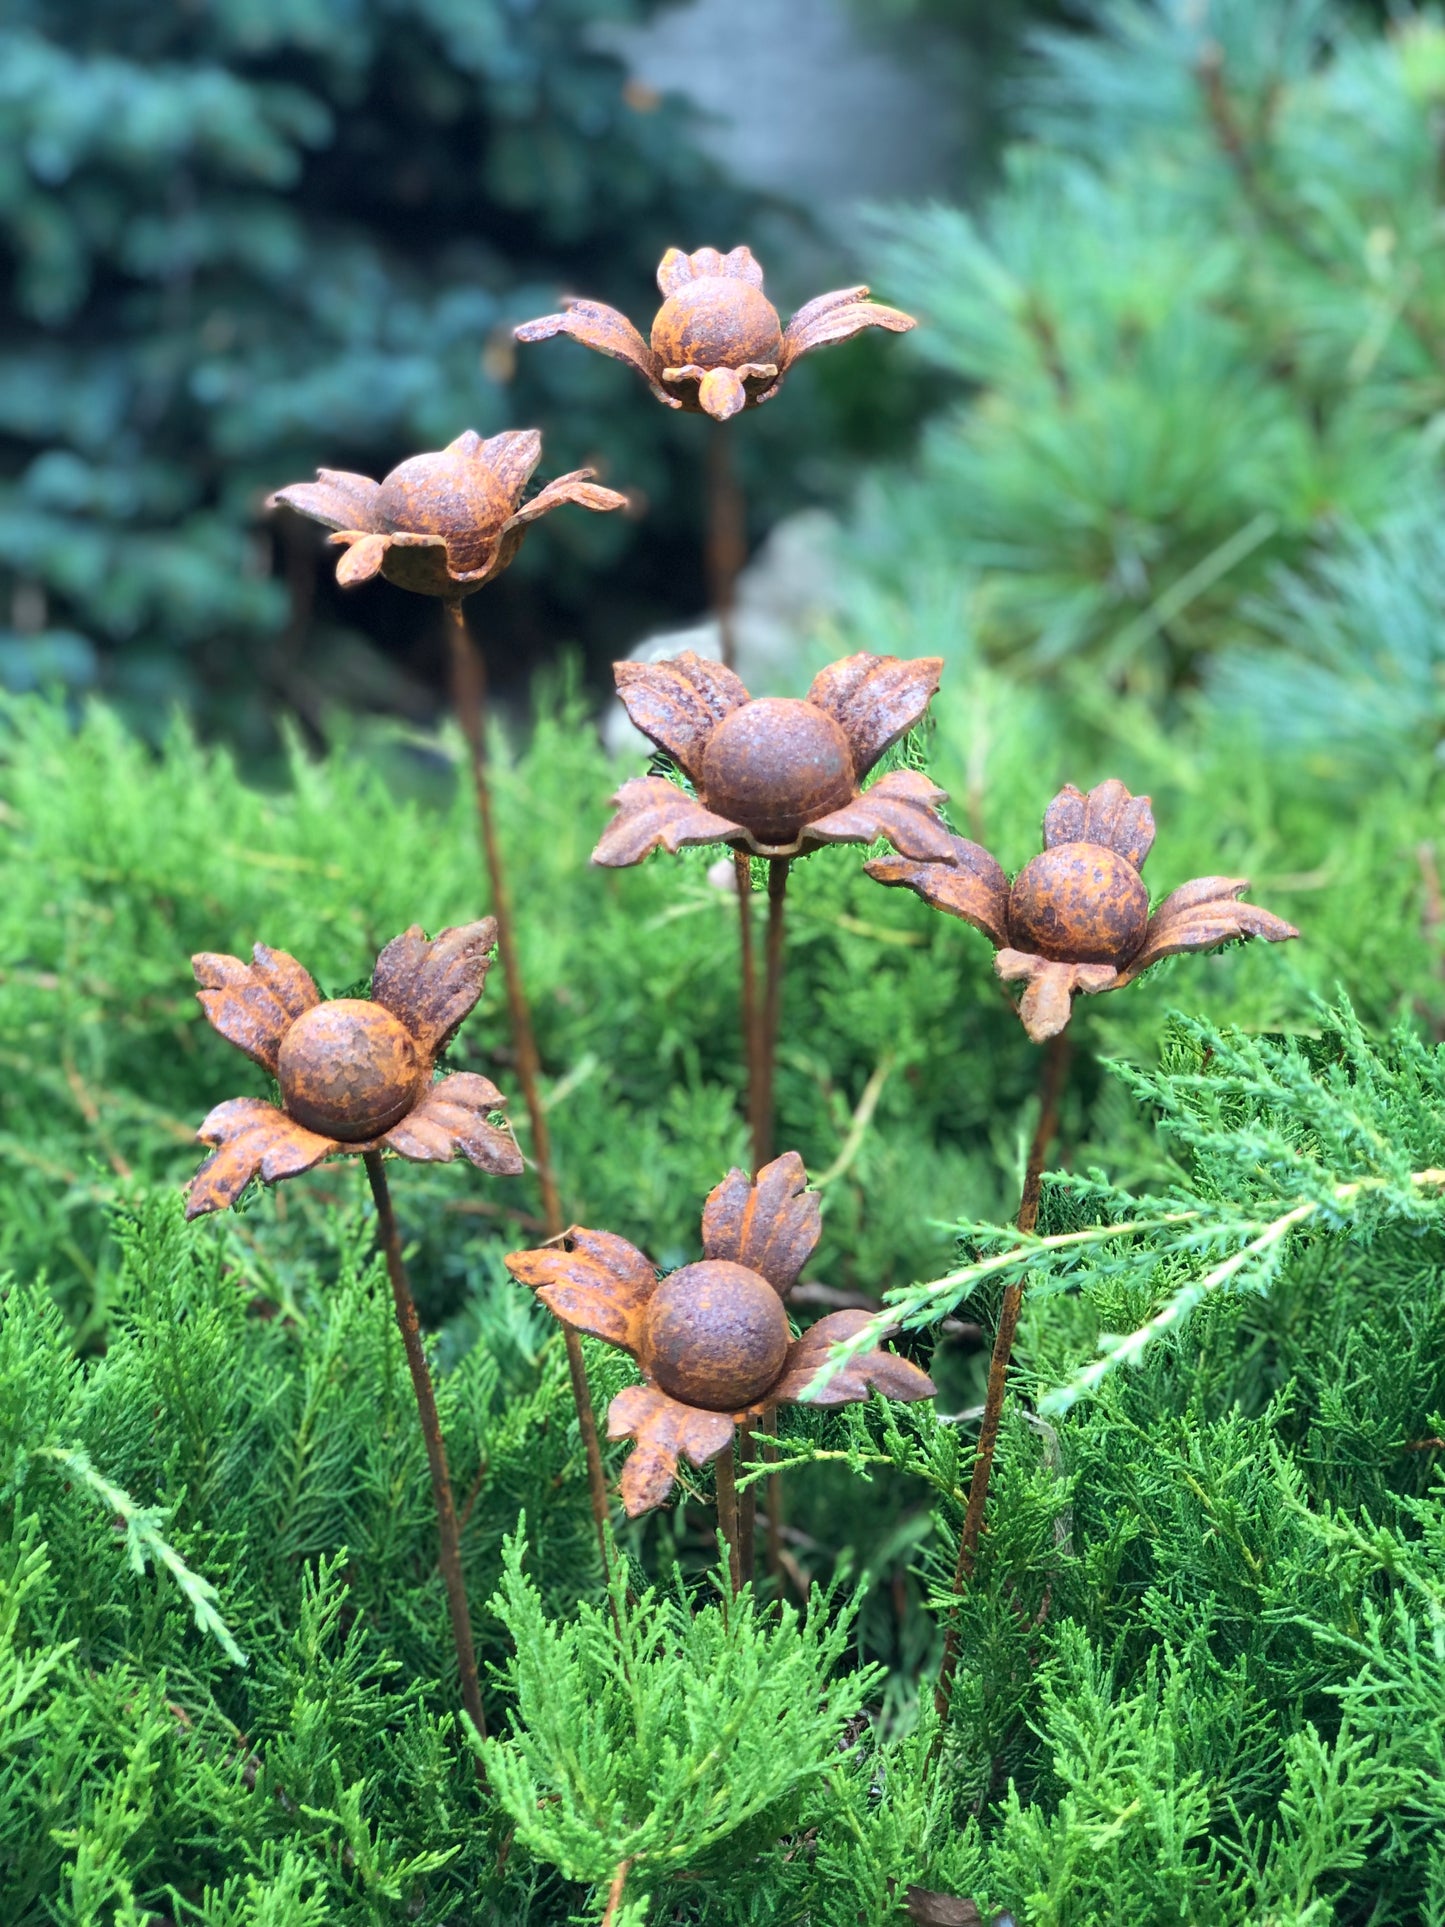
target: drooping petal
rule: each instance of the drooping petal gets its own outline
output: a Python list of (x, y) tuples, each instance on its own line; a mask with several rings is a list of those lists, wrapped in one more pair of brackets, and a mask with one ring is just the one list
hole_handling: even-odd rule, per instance
[(627, 508), (627, 496), (596, 484), (592, 480), (595, 470), (582, 469), (557, 478), (550, 482), (531, 500), (513, 514), (503, 526), (504, 533), (523, 526), (564, 504), (571, 503), (596, 512), (603, 512)]
[[(930, 1377), (910, 1361), (875, 1348), (859, 1354), (835, 1373), (823, 1390), (807, 1402), (829, 1407), (865, 1400), (873, 1388), (889, 1398), (910, 1402), (933, 1396), (936, 1389)], [(819, 1320), (791, 1345), (782, 1376), (768, 1397), (768, 1402), (802, 1403), (806, 1390), (833, 1347), (850, 1338), (872, 1321), (873, 1313), (860, 1309), (837, 1311)]]
[(785, 1297), (815, 1248), (821, 1232), (821, 1211), (819, 1195), (806, 1191), (807, 1177), (801, 1156), (789, 1151), (763, 1167), (752, 1181), (737, 1167), (711, 1192), (705, 1204), (702, 1223), (704, 1259), (730, 1260), (758, 1273)]
[(631, 365), (646, 380), (656, 396), (674, 407), (680, 406), (660, 385), (660, 363), (648, 344), (628, 318), (605, 304), (579, 299), (570, 301), (564, 312), (542, 317), (514, 329), (517, 340), (530, 343), (566, 334), (586, 346)]
[(261, 1066), (274, 1074), (281, 1042), (294, 1019), (321, 1001), (313, 979), (293, 957), (259, 944), (254, 946), (252, 964), (230, 955), (199, 953), (190, 960), (199, 989), (196, 995), (213, 1027)]
[(747, 392), (742, 372), (721, 366), (704, 372), (698, 386), (698, 403), (703, 412), (719, 422), (729, 420), (747, 406)]
[(532, 1288), (553, 1313), (566, 1324), (636, 1353), (647, 1305), (657, 1284), (657, 1273), (644, 1253), (614, 1234), (573, 1227), (568, 1234), (569, 1250), (558, 1244), (510, 1254), (503, 1260), (513, 1277)]
[(902, 311), (853, 296), (866, 297), (868, 289), (840, 291), (815, 298), (793, 316), (784, 333), (781, 360), (785, 370), (803, 355), (821, 346), (846, 340), (871, 327), (880, 327), (894, 333), (909, 332), (917, 326), (916, 320)]
[(1059, 962), (1006, 947), (995, 956), (995, 972), (1002, 981), (1024, 981), (1025, 987), (1018, 1012), (1031, 1041), (1043, 1042), (1063, 1031), (1070, 1019), (1074, 994), (1099, 994), (1119, 986), (1122, 980), (1113, 965)]
[(738, 278), (760, 289), (763, 285), (763, 271), (746, 246), (739, 246), (724, 255), (714, 248), (702, 248), (690, 254), (676, 248), (668, 248), (657, 270), (657, 285), (664, 296), (671, 296), (692, 280), (720, 277)]
[(459, 1151), (477, 1168), (496, 1175), (520, 1175), (525, 1165), (511, 1133), (490, 1123), (488, 1113), (502, 1108), (506, 1101), (489, 1079), (473, 1073), (455, 1073), (432, 1085), (415, 1109), (383, 1135), (382, 1144), (413, 1161), (451, 1161)]
[(982, 846), (957, 836), (951, 838), (952, 863), (915, 862), (895, 857), (876, 858), (864, 865), (867, 874), (882, 885), (910, 887), (927, 903), (974, 926), (998, 948), (1007, 944), (1008, 880), (1000, 865)]
[(612, 1440), (631, 1438), (637, 1442), (624, 1466), (621, 1481), (623, 1503), (628, 1516), (634, 1518), (664, 1502), (673, 1488), (679, 1455), (700, 1468), (729, 1448), (736, 1426), (732, 1416), (683, 1405), (649, 1384), (626, 1388), (613, 1399), (608, 1413), (608, 1437)]
[(661, 778), (638, 778), (625, 783), (611, 800), (618, 810), (592, 854), (592, 861), (602, 867), (628, 867), (661, 846), (673, 854), (682, 848), (703, 845), (745, 835), (740, 825), (711, 812), (671, 782)]
[(666, 751), (695, 782), (699, 778), (703, 750), (721, 719), (750, 700), (748, 691), (736, 674), (719, 662), (686, 651), (674, 658), (648, 663), (625, 661), (613, 664), (617, 692), (633, 724)]
[(535, 429), (504, 431), (480, 443), (476, 458), (491, 471), (513, 502), (517, 500), (540, 460), (542, 449), (541, 431)]
[(888, 748), (919, 722), (939, 687), (943, 663), (941, 658), (903, 659), (862, 653), (835, 662), (818, 673), (805, 699), (833, 716), (849, 738), (856, 774), (860, 780)]
[(464, 926), (445, 929), (429, 941), (420, 925), (414, 925), (386, 946), (378, 957), (372, 981), (371, 997), (399, 1018), (425, 1053), (434, 1056), (467, 1016), (481, 996), (497, 935), (496, 918), (488, 917)]
[(364, 533), (354, 539), (349, 531), (333, 538), (347, 544), (337, 563), (335, 577), (341, 587), (350, 587), (371, 579), (381, 572), (388, 551), (395, 539), (390, 535), (375, 533)]
[(381, 485), (367, 476), (322, 468), (318, 470), (316, 482), (294, 484), (277, 491), (268, 499), (267, 508), (286, 506), (334, 530), (368, 531), (378, 528), (377, 504)]
[(1044, 849), (1070, 842), (1089, 842), (1111, 849), (1141, 870), (1153, 843), (1156, 831), (1149, 796), (1133, 796), (1119, 779), (1108, 779), (1086, 794), (1068, 784), (1052, 800), (1044, 816)]
[(203, 1141), (218, 1147), (197, 1171), (186, 1192), (186, 1219), (232, 1206), (251, 1179), (259, 1174), (265, 1182), (275, 1182), (312, 1168), (340, 1147), (335, 1140), (307, 1131), (274, 1105), (252, 1097), (225, 1101), (210, 1112), (196, 1135)]
[(1299, 937), (1298, 929), (1264, 909), (1235, 901), (1249, 885), (1247, 879), (1207, 876), (1182, 885), (1166, 898), (1150, 919), (1141, 949), (1120, 974), (1120, 984), (1128, 983), (1163, 958), (1188, 951), (1205, 950), (1236, 939), (1259, 938), (1272, 943)]
[(952, 863), (954, 838), (937, 814), (936, 806), (947, 795), (916, 770), (891, 771), (851, 803), (808, 824), (802, 833), (805, 847), (823, 843), (854, 842), (870, 843), (883, 836), (906, 857), (934, 862), (945, 867)]

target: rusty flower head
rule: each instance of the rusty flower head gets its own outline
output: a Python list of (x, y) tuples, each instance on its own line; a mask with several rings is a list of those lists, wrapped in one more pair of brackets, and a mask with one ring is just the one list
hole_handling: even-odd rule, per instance
[(954, 837), (952, 865), (882, 858), (865, 865), (870, 875), (884, 884), (908, 886), (930, 904), (971, 924), (989, 938), (998, 951), (994, 966), (1000, 979), (1025, 983), (1019, 1012), (1029, 1036), (1038, 1043), (1058, 1034), (1070, 1020), (1073, 996), (1121, 988), (1164, 957), (1254, 936), (1274, 943), (1299, 936), (1297, 929), (1263, 909), (1237, 901), (1249, 881), (1209, 875), (1176, 888), (1150, 916), (1148, 893), (1140, 874), (1156, 834), (1148, 796), (1133, 797), (1121, 781), (1110, 779), (1086, 794), (1069, 784), (1050, 803), (1043, 824), (1044, 851), (1022, 869), (1011, 885), (995, 858), (977, 844)]
[(794, 314), (786, 328), (763, 292), (763, 271), (746, 246), (724, 255), (708, 247), (689, 254), (670, 248), (656, 271), (664, 302), (652, 323), (650, 344), (622, 314), (603, 304), (574, 298), (563, 312), (526, 323), (514, 330), (519, 341), (534, 342), (565, 334), (636, 369), (663, 403), (722, 421), (774, 397), (791, 365), (811, 349), (848, 339), (870, 326), (906, 333), (917, 323), (901, 311), (870, 302), (866, 285), (817, 296)]
[[(621, 1488), (625, 1509), (632, 1518), (664, 1502), (674, 1485), (679, 1455), (701, 1468), (730, 1447), (738, 1423), (755, 1424), (780, 1403), (798, 1403), (831, 1349), (870, 1321), (867, 1311), (842, 1311), (823, 1317), (800, 1338), (792, 1337), (783, 1301), (815, 1246), (821, 1229), (817, 1196), (808, 1192), (802, 1159), (790, 1152), (764, 1167), (752, 1182), (737, 1168), (708, 1196), (703, 1215), (703, 1259), (660, 1279), (647, 1257), (620, 1236), (573, 1227), (566, 1244), (510, 1254), (504, 1262), (564, 1323), (630, 1352), (647, 1381), (618, 1393), (609, 1408), (609, 1438), (637, 1441), (623, 1469)], [(880, 1350), (868, 1350), (839, 1370), (813, 1402), (831, 1406), (863, 1401), (871, 1389), (909, 1402), (934, 1395), (933, 1383), (915, 1364)]]
[(515, 1176), (524, 1165), (510, 1134), (487, 1121), (506, 1102), (488, 1078), (461, 1072), (432, 1083), (434, 1062), (481, 996), (496, 931), (495, 919), (487, 918), (427, 940), (417, 925), (392, 941), (378, 956), (369, 997), (323, 1000), (312, 978), (293, 957), (256, 944), (251, 962), (209, 952), (192, 958), (200, 1001), (213, 1028), (277, 1078), (281, 1106), (253, 1098), (233, 1098), (212, 1109), (197, 1135), (216, 1148), (188, 1187), (186, 1217), (230, 1207), (256, 1174), (269, 1183), (304, 1172), (334, 1153), (390, 1149), (413, 1161), (450, 1161), (460, 1150), (478, 1169)]
[(345, 548), (335, 570), (338, 582), (347, 587), (381, 574), (404, 589), (457, 601), (481, 587), (510, 565), (528, 525), (568, 501), (598, 512), (626, 507), (626, 497), (593, 483), (594, 470), (582, 469), (555, 479), (523, 506), (520, 497), (542, 454), (539, 430), (506, 431), (484, 441), (470, 429), (443, 450), (410, 457), (378, 483), (361, 475), (321, 469), (315, 482), (290, 485), (272, 496), (268, 506), (287, 506), (335, 531), (329, 539)]
[(670, 661), (615, 664), (618, 692), (634, 724), (671, 756), (694, 786), (695, 797), (661, 776), (633, 779), (612, 799), (618, 810), (594, 852), (593, 861), (608, 868), (632, 865), (654, 850), (725, 842), (769, 857), (790, 857), (827, 843), (888, 841), (909, 857), (951, 864), (953, 840), (934, 810), (944, 794), (916, 771), (892, 771), (862, 794), (858, 784), (886, 750), (920, 719), (939, 684), (941, 658), (906, 660), (857, 653), (820, 671), (804, 699), (752, 698), (736, 674), (719, 663), (686, 652)]

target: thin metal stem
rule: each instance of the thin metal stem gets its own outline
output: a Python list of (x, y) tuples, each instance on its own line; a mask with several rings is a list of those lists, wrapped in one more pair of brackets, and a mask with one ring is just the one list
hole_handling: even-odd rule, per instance
[(435, 1397), (381, 1154), (372, 1150), (363, 1157), (377, 1213), (378, 1235), (386, 1260), (393, 1295), (396, 1318), (406, 1352), (428, 1458), (438, 1528), (439, 1562), (445, 1585), (459, 1670), (462, 1701), (480, 1735), (487, 1733), (461, 1561), (460, 1535)]
[(773, 1155), (775, 1062), (780, 1026), (784, 946), (785, 896), (791, 864), (790, 858), (770, 858), (768, 882), (769, 915), (766, 935), (761, 1064), (756, 1162), (760, 1169)]
[[(951, 1590), (960, 1596), (973, 1577), (1002, 1413), (1008, 1368), (1022, 1303), (1024, 1280), (1008, 1284), (1004, 1292), (990, 1364), (984, 1408)], [(1068, 1070), (1070, 1047), (1065, 1032), (1046, 1043), (1041, 1080), (1039, 1114), (1031, 1144), (1016, 1227), (1021, 1233), (1032, 1234), (1037, 1224), (1044, 1161), (1057, 1130), (1059, 1105)], [(947, 1722), (958, 1655), (957, 1617), (951, 1616), (934, 1699), (941, 1727)]]
[[(531, 1128), (533, 1152), (549, 1239), (561, 1236), (566, 1226), (552, 1160), (550, 1132), (540, 1092), (540, 1062), (515, 938), (509, 887), (500, 847), (487, 772), (485, 662), (469, 630), (460, 600), (447, 603), (453, 705), (470, 750), (481, 843), (494, 911), (518, 1075)], [(609, 1507), (598, 1433), (579, 1336), (570, 1326), (561, 1325), (576, 1411), (586, 1459), (590, 1500), (604, 1572), (609, 1569), (607, 1542)]]
[(751, 859), (746, 850), (734, 850), (734, 867), (738, 897), (741, 974), (741, 1025), (746, 1083), (746, 1106), (754, 1168), (758, 1166), (760, 1149), (758, 1113), (761, 1049), (760, 1023), (761, 1014), (757, 993), (757, 976), (753, 940)]
[(735, 1597), (742, 1583), (739, 1506), (734, 1467), (734, 1447), (731, 1443), (714, 1462), (718, 1519), (729, 1553), (729, 1572), (732, 1591)]
[(732, 462), (731, 435), (716, 428), (709, 434), (706, 467), (706, 509), (705, 562), (713, 611), (719, 626), (721, 659), (728, 669), (736, 666), (736, 645), (734, 617), (736, 580), (746, 560), (745, 503)]

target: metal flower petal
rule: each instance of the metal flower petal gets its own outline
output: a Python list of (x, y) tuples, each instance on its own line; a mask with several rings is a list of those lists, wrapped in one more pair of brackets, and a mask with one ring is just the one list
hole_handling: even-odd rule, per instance
[[(335, 576), (340, 587), (351, 587), (371, 579), (382, 572), (388, 552), (397, 539), (388, 534), (343, 531), (331, 540), (347, 544), (336, 565)], [(431, 545), (441, 547), (440, 538), (431, 538)]]
[(480, 999), (497, 937), (496, 919), (488, 916), (465, 926), (447, 928), (428, 941), (420, 925), (414, 925), (387, 945), (376, 960), (370, 996), (403, 1022), (424, 1051), (434, 1057)]
[(647, 1307), (659, 1279), (648, 1257), (629, 1242), (613, 1234), (573, 1226), (567, 1234), (567, 1242), (509, 1254), (503, 1260), (512, 1276), (532, 1288), (558, 1319), (573, 1327), (637, 1354)]
[(802, 834), (803, 847), (840, 842), (870, 843), (884, 837), (906, 857), (947, 865), (951, 862), (954, 839), (937, 813), (937, 806), (947, 795), (916, 770), (898, 770), (885, 775), (854, 801), (807, 824)]
[(483, 441), (472, 431), (451, 446), (458, 447), (470, 437), (470, 442), (466, 450), (489, 469), (515, 502), (538, 465), (542, 450), (541, 431), (533, 429), (503, 431)]
[(1299, 931), (1284, 920), (1259, 907), (1235, 901), (1249, 885), (1247, 880), (1217, 876), (1196, 879), (1179, 887), (1167, 897), (1150, 918), (1142, 948), (1119, 974), (1120, 984), (1127, 983), (1163, 958), (1188, 951), (1205, 950), (1236, 939), (1261, 938), (1270, 943), (1298, 938)]
[(731, 1446), (736, 1424), (730, 1414), (706, 1411), (678, 1402), (651, 1385), (628, 1387), (613, 1399), (608, 1413), (608, 1437), (612, 1440), (631, 1438), (637, 1442), (622, 1471), (621, 1491), (626, 1514), (632, 1519), (665, 1502), (675, 1482), (679, 1455), (701, 1468)]
[(1023, 981), (1026, 985), (1019, 1007), (1019, 1015), (1032, 1042), (1043, 1042), (1060, 1033), (1070, 1020), (1074, 994), (1097, 994), (1119, 987), (1122, 980), (1116, 968), (1107, 964), (1062, 962), (1004, 947), (995, 955), (995, 970), (1001, 981)]
[(294, 957), (258, 943), (253, 948), (253, 962), (249, 964), (234, 956), (201, 952), (190, 959), (199, 988), (197, 996), (213, 1028), (264, 1068), (274, 1074), (282, 1040), (295, 1019), (322, 1001), (313, 979)]
[(541, 317), (515, 328), (515, 339), (528, 344), (564, 334), (593, 349), (632, 366), (646, 380), (656, 396), (674, 408), (682, 406), (660, 386), (661, 364), (636, 327), (622, 314), (608, 305), (583, 299), (571, 299), (563, 312)]
[(256, 1098), (237, 1098), (221, 1103), (210, 1112), (196, 1134), (201, 1141), (219, 1146), (197, 1171), (186, 1191), (186, 1219), (231, 1207), (255, 1175), (270, 1183), (308, 1170), (342, 1147), (334, 1140), (306, 1130), (277, 1107)]
[(364, 475), (320, 468), (315, 482), (289, 485), (268, 497), (267, 508), (286, 506), (334, 530), (366, 531), (378, 529), (379, 483)]
[(974, 926), (998, 948), (1007, 944), (1008, 881), (1004, 870), (988, 852), (976, 843), (954, 835), (951, 839), (952, 862), (916, 862), (897, 857), (880, 857), (865, 864), (866, 874), (884, 885), (908, 887), (929, 904)]
[(739, 246), (725, 254), (708, 246), (690, 253), (672, 247), (666, 251), (656, 273), (657, 287), (666, 296), (678, 293), (689, 281), (722, 277), (740, 279), (759, 289), (763, 286), (764, 272), (747, 246)]
[(381, 1137), (381, 1145), (412, 1161), (450, 1162), (460, 1151), (476, 1168), (497, 1175), (520, 1175), (525, 1163), (510, 1132), (491, 1124), (488, 1114), (504, 1107), (505, 1098), (491, 1081), (475, 1073), (454, 1073), (431, 1085), (414, 1109)]
[(724, 717), (750, 700), (748, 691), (736, 674), (719, 662), (686, 651), (674, 658), (648, 663), (626, 661), (613, 664), (617, 691), (634, 725), (667, 752), (693, 781), (700, 775), (702, 753), (714, 729)]
[(800, 357), (818, 347), (846, 340), (871, 327), (880, 327), (894, 333), (909, 332), (917, 326), (916, 320), (902, 311), (869, 301), (867, 287), (823, 295), (808, 303), (793, 316), (784, 332), (782, 362), (784, 371), (791, 367)]
[(836, 1311), (819, 1320), (792, 1344), (782, 1376), (767, 1397), (769, 1403), (808, 1403), (828, 1407), (865, 1400), (872, 1389), (891, 1399), (912, 1402), (935, 1396), (936, 1387), (929, 1376), (910, 1361), (876, 1348), (862, 1352), (837, 1370), (820, 1393), (805, 1398), (812, 1381), (835, 1346), (849, 1339), (870, 1323), (874, 1314), (862, 1309)]
[(861, 779), (891, 745), (899, 740), (921, 719), (939, 688), (943, 666), (942, 658), (903, 659), (861, 652), (829, 665), (818, 673), (804, 699), (833, 716), (847, 735), (853, 751), (856, 775)]
[(530, 501), (513, 513), (503, 526), (503, 534), (518, 529), (569, 502), (596, 512), (624, 509), (628, 506), (627, 496), (596, 484), (593, 480), (596, 470), (585, 468), (553, 479)]
[(618, 812), (601, 837), (590, 859), (601, 867), (625, 867), (636, 863), (659, 847), (674, 853), (681, 849), (745, 836), (740, 825), (710, 811), (676, 785), (661, 778), (638, 778), (625, 783), (611, 800)]
[(1084, 842), (1111, 849), (1140, 871), (1156, 837), (1150, 798), (1146, 795), (1135, 797), (1119, 779), (1107, 779), (1086, 794), (1068, 784), (1052, 800), (1044, 816), (1044, 850), (1066, 843)]
[(741, 1169), (734, 1168), (706, 1199), (702, 1222), (704, 1259), (734, 1261), (763, 1276), (783, 1297), (788, 1293), (815, 1248), (821, 1233), (821, 1207), (818, 1195), (807, 1190), (807, 1176), (801, 1156), (789, 1151), (763, 1167), (752, 1181)]

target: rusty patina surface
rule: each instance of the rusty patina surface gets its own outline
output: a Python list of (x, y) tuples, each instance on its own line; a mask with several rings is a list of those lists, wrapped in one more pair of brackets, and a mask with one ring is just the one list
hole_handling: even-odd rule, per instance
[(917, 326), (912, 316), (871, 301), (866, 285), (838, 290), (816, 297), (793, 315), (786, 328), (764, 292), (762, 269), (746, 246), (723, 253), (708, 247), (689, 253), (670, 248), (659, 265), (656, 282), (665, 300), (653, 319), (648, 341), (624, 315), (606, 305), (577, 298), (562, 311), (524, 324), (514, 331), (521, 342), (536, 342), (564, 334), (637, 370), (659, 400), (672, 407), (724, 420), (775, 397), (790, 366), (816, 347), (846, 340), (872, 326), (900, 334)]
[(254, 1176), (271, 1183), (310, 1169), (332, 1154), (391, 1150), (413, 1161), (449, 1161), (460, 1152), (481, 1170), (508, 1175), (520, 1174), (524, 1164), (510, 1133), (489, 1120), (506, 1102), (491, 1080), (471, 1072), (433, 1079), (436, 1058), (481, 996), (497, 932), (495, 919), (487, 918), (428, 939), (416, 925), (388, 945), (377, 960), (370, 999), (323, 1000), (310, 974), (291, 956), (257, 944), (250, 963), (232, 956), (203, 952), (192, 959), (201, 1004), (215, 1030), (278, 1078), (281, 1106), (255, 1098), (233, 1098), (212, 1109), (197, 1135), (215, 1148), (187, 1189), (187, 1217), (231, 1207)]
[[(703, 1259), (661, 1279), (644, 1253), (616, 1235), (575, 1226), (563, 1243), (508, 1255), (506, 1264), (564, 1323), (630, 1352), (646, 1380), (619, 1393), (609, 1409), (609, 1437), (636, 1441), (622, 1472), (622, 1498), (630, 1517), (662, 1504), (673, 1488), (680, 1456), (701, 1468), (730, 1448), (738, 1424), (757, 1424), (779, 1403), (799, 1403), (832, 1347), (858, 1332), (872, 1316), (867, 1310), (841, 1310), (823, 1318), (800, 1337), (792, 1338), (783, 1301), (817, 1242), (821, 1219), (799, 1155), (787, 1152), (750, 1179), (736, 1168), (710, 1194), (703, 1213)], [(875, 1348), (861, 1353), (832, 1377), (817, 1402), (833, 1405), (862, 1401), (874, 1389), (904, 1401), (933, 1396), (932, 1380), (911, 1362)]]
[(893, 771), (862, 792), (860, 783), (883, 753), (922, 717), (940, 682), (941, 658), (901, 659), (862, 653), (821, 670), (803, 699), (755, 698), (726, 666), (687, 652), (669, 661), (615, 664), (618, 692), (634, 724), (669, 754), (692, 784), (695, 795), (660, 776), (631, 780), (612, 798), (618, 810), (592, 857), (606, 868), (636, 863), (652, 851), (723, 842), (769, 857), (788, 858), (828, 843), (887, 840), (908, 857), (952, 865), (954, 841), (936, 811), (944, 794), (916, 770)]
[(1211, 875), (1179, 886), (1151, 914), (1141, 872), (1156, 835), (1149, 797), (1132, 795), (1121, 781), (1109, 779), (1086, 794), (1069, 784), (1054, 798), (1044, 817), (1044, 853), (1028, 862), (1011, 886), (1003, 869), (981, 845), (954, 837), (951, 864), (884, 856), (864, 866), (875, 881), (911, 888), (928, 903), (975, 926), (995, 945), (998, 977), (1024, 983), (1019, 1013), (1031, 1038), (1041, 1042), (1065, 1029), (1075, 994), (1096, 994), (1125, 986), (1164, 957), (1254, 936), (1275, 943), (1299, 936), (1295, 927), (1264, 909), (1237, 900), (1249, 886), (1246, 879)]
[(626, 507), (626, 496), (594, 484), (594, 470), (582, 469), (555, 479), (524, 505), (522, 496), (542, 453), (539, 430), (508, 430), (484, 441), (473, 431), (465, 432), (443, 450), (417, 455), (401, 463), (379, 483), (360, 475), (321, 469), (315, 482), (290, 485), (274, 494), (268, 506), (286, 506), (334, 531), (330, 540), (344, 548), (335, 573), (344, 587), (381, 575), (402, 588), (456, 602), (493, 579), (512, 561), (529, 524), (568, 502), (597, 512)]

